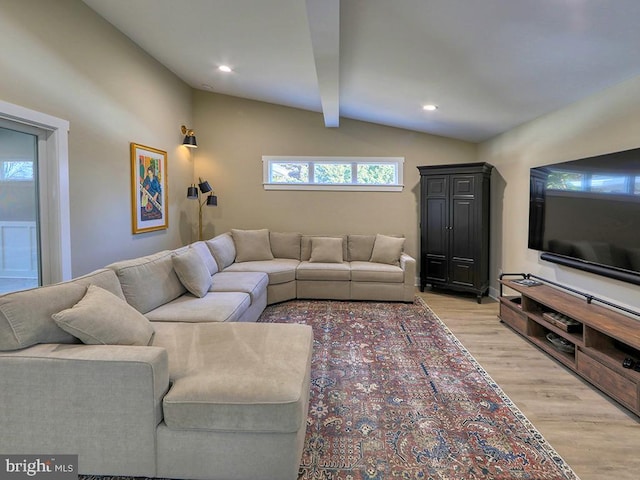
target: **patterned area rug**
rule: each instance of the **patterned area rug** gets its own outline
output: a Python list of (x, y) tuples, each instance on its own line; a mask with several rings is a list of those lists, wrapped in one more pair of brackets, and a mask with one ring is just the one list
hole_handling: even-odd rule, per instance
[(307, 432), (299, 479), (353, 480), (392, 479), (503, 480), (519, 479), (542, 480), (578, 479), (576, 475), (425, 303), (419, 297), (414, 304), (320, 301), (293, 301), (267, 307), (261, 318), (262, 322), (306, 323), (313, 327), (315, 340)]

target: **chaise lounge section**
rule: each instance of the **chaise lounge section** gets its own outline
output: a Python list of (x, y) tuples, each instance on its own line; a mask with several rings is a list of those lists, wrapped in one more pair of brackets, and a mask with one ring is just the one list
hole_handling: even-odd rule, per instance
[[(307, 325), (264, 324), (247, 321), (258, 304), (261, 313), (266, 297), (266, 274), (251, 275), (261, 280), (253, 304), (249, 292), (208, 292), (201, 298), (178, 287), (175, 273), (166, 269), (173, 257), (161, 252), (156, 255), (120, 263), (64, 283), (0, 296), (0, 431), (0, 451), (19, 454), (79, 454), (79, 472), (85, 474), (207, 479), (296, 479), (305, 436), (313, 336)], [(133, 278), (156, 278), (154, 293), (148, 292), (148, 283), (126, 283)], [(147, 310), (163, 320), (150, 321), (137, 308)], [(70, 316), (65, 327), (52, 318)], [(187, 321), (172, 321), (173, 315)], [(111, 321), (124, 323), (108, 326)], [(101, 304), (92, 295), (104, 300)]]

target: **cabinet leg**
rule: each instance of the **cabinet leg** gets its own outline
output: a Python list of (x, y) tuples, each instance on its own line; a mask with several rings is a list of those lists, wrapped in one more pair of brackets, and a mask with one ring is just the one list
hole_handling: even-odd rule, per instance
[(477, 297), (477, 302), (478, 304), (482, 304), (482, 294), (478, 294)]

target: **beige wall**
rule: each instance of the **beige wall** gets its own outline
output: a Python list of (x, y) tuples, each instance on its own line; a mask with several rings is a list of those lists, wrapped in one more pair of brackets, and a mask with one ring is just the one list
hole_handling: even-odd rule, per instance
[[(78, 0), (1, 0), (0, 10), (0, 99), (70, 121), (69, 152), (71, 219), (72, 268), (74, 275), (82, 274), (110, 262), (184, 244), (191, 239), (191, 224), (186, 217), (187, 202), (181, 190), (192, 180), (193, 163), (186, 148), (181, 146), (180, 124), (191, 122), (191, 89)], [(131, 232), (130, 171), (129, 147), (130, 141), (168, 151), (169, 207), (169, 230), (133, 236)]]
[[(219, 207), (204, 209), (205, 236), (212, 236), (234, 227), (322, 233), (403, 233), (407, 238), (407, 252), (418, 256), (418, 165), (487, 161), (495, 166), (492, 197), (492, 282), (495, 290), (499, 271), (529, 271), (637, 308), (640, 304), (637, 287), (540, 261), (536, 252), (527, 249), (528, 179), (530, 167), (640, 146), (640, 79), (635, 79), (515, 129), (478, 146), (451, 139), (345, 119), (337, 130), (324, 128), (321, 114), (192, 90), (78, 0), (2, 0), (0, 10), (0, 99), (69, 120), (72, 266), (75, 276), (110, 262), (188, 243), (195, 238), (198, 204), (185, 198), (185, 189), (197, 174), (211, 181), (219, 198)], [(262, 187), (262, 155), (361, 155), (405, 157), (405, 190), (400, 193), (319, 192), (264, 191)], [(131, 235), (130, 177), (129, 143), (134, 142), (167, 150), (169, 162), (169, 230), (139, 235)], [(192, 153), (180, 145), (179, 126), (184, 123), (195, 128), (200, 148)]]
[[(417, 198), (419, 187), (418, 165), (473, 162), (476, 158), (476, 146), (470, 143), (342, 118), (338, 129), (325, 128), (321, 114), (206, 92), (199, 91), (194, 94), (194, 120), (199, 147), (195, 153), (196, 174), (209, 181), (218, 196), (218, 206), (204, 209), (205, 238), (235, 228), (268, 228), (275, 231), (299, 231), (305, 233), (398, 233), (407, 236), (406, 250), (413, 256), (417, 255), (419, 239)], [(262, 155), (342, 156), (404, 156), (404, 190), (400, 192), (267, 191), (262, 187)]]
[(492, 163), (497, 169), (499, 174), (493, 176), (493, 220), (492, 271), (493, 287), (497, 286), (496, 278), (500, 270), (507, 272), (530, 272), (616, 302), (636, 308), (640, 307), (639, 287), (540, 260), (538, 252), (527, 249), (529, 178), (530, 167), (591, 156), (608, 152), (624, 150), (640, 146), (640, 78), (636, 78), (510, 131), (480, 145), (478, 160)]

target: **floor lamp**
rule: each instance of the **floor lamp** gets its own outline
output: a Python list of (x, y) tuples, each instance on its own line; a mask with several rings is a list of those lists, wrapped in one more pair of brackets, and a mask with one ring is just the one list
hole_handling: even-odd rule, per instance
[[(188, 188), (187, 194), (187, 198), (198, 200), (199, 206), (199, 240), (203, 240), (202, 227), (202, 208), (205, 204), (208, 206), (217, 206), (217, 196), (213, 195), (212, 189), (208, 182), (199, 178), (198, 187), (194, 184)], [(200, 200), (206, 193), (210, 193), (204, 199)]]

